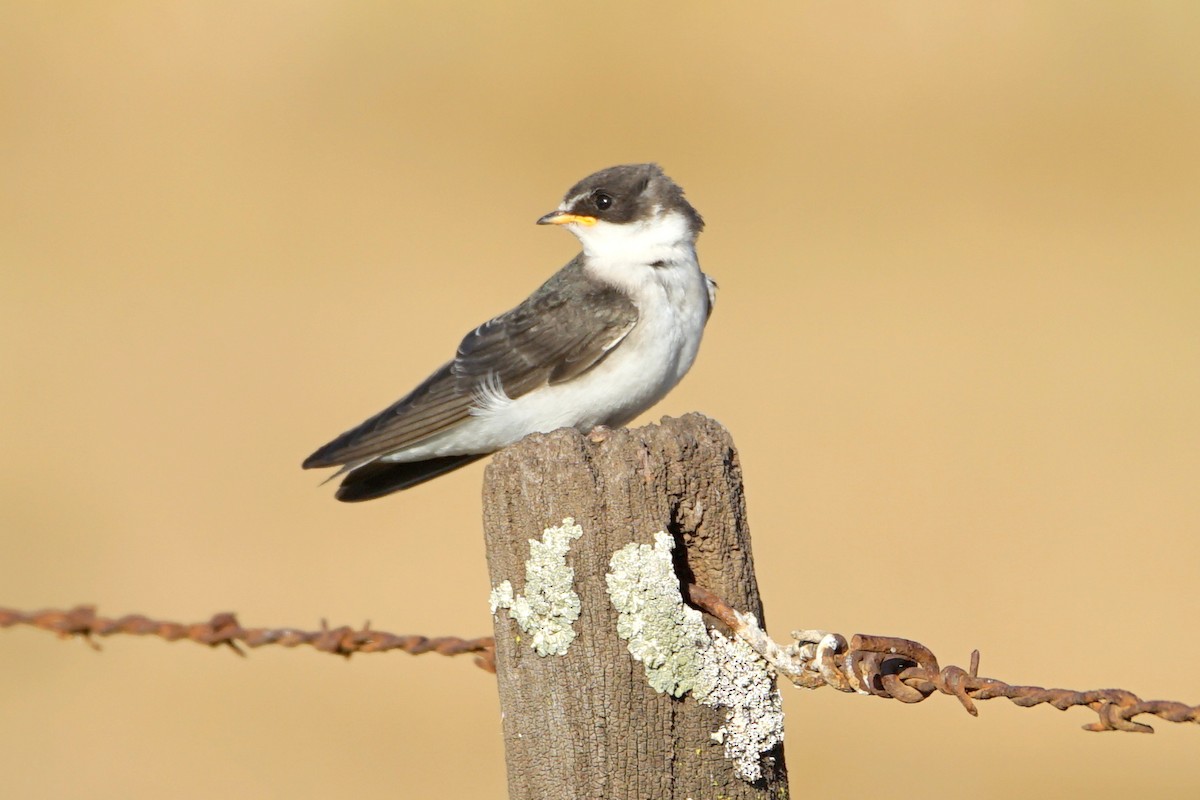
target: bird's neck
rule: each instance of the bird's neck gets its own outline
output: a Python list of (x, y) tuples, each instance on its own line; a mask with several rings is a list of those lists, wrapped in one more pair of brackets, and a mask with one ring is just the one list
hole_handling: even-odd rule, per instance
[(631, 268), (649, 265), (695, 262), (695, 233), (686, 218), (677, 211), (658, 215), (646, 221), (617, 224), (602, 221), (577, 231), (586, 259), (598, 269), (612, 268)]

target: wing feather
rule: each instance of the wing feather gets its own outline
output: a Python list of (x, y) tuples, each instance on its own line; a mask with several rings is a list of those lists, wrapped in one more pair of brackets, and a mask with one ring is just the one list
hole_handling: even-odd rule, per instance
[(585, 273), (579, 255), (522, 304), (476, 328), (461, 341), (456, 356), (401, 400), (320, 448), (303, 463), (304, 468), (333, 466), (362, 462), (405, 449), (468, 420), (481, 390), (489, 384), (513, 400), (544, 385), (565, 382), (586, 373), (613, 351), (638, 322), (637, 309), (628, 297), (611, 286), (599, 283)]

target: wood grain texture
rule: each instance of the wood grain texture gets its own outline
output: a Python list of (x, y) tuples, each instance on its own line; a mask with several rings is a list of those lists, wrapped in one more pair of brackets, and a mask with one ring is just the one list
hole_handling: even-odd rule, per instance
[(571, 516), (584, 531), (567, 556), (582, 605), (576, 639), (565, 656), (539, 657), (522, 641), (516, 624), (503, 611), (494, 621), (510, 798), (578, 798), (590, 800), (786, 797), (787, 787), (782, 747), (776, 748), (774, 763), (756, 785), (735, 778), (732, 765), (709, 735), (724, 723), (724, 710), (702, 706), (689, 696), (680, 699), (657, 693), (647, 685), (642, 665), (634, 661), (616, 634), (616, 616), (606, 592), (605, 576), (612, 553), (631, 542), (649, 544), (661, 529), (674, 536), (676, 571), (684, 581), (695, 581), (762, 619), (762, 609), (755, 579), (738, 456), (728, 433), (717, 423), (696, 413), (634, 430), (615, 430), (598, 443), (570, 429), (532, 436), (496, 455), (484, 478), (484, 519), (491, 583), (510, 580), (519, 593), (523, 588), (529, 541)]

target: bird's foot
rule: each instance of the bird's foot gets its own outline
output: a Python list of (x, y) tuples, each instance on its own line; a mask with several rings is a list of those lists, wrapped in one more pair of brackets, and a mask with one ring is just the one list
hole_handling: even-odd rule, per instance
[(587, 434), (587, 438), (592, 442), (598, 444), (602, 443), (608, 439), (613, 433), (612, 429), (605, 425), (597, 425)]

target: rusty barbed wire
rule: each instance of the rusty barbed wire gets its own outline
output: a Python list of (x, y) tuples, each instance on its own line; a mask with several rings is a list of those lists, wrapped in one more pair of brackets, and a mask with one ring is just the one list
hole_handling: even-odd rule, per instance
[(979, 650), (972, 651), (969, 669), (954, 666), (940, 667), (934, 654), (922, 644), (902, 638), (856, 634), (850, 638), (822, 631), (793, 631), (794, 643), (784, 648), (769, 638), (752, 615), (740, 613), (714, 594), (696, 585), (687, 585), (689, 598), (694, 605), (720, 620), (797, 687), (814, 689), (823, 686), (911, 703), (921, 702), (936, 692), (954, 696), (973, 717), (979, 714), (974, 701), (1005, 697), (1020, 708), (1048, 704), (1062, 711), (1077, 706), (1090, 708), (1100, 719), (1082, 726), (1087, 731), (1119, 731), (1153, 733), (1153, 727), (1132, 719), (1148, 713), (1170, 722), (1200, 724), (1200, 707), (1173, 701), (1143, 701), (1136, 694), (1120, 689), (1081, 691), (1014, 685), (979, 675)]
[[(828, 685), (840, 690), (917, 704), (937, 692), (956, 697), (970, 715), (979, 715), (975, 701), (1003, 697), (1024, 708), (1046, 703), (1062, 711), (1077, 706), (1093, 709), (1099, 720), (1082, 726), (1087, 731), (1120, 731), (1153, 733), (1153, 728), (1133, 718), (1148, 713), (1170, 722), (1200, 724), (1200, 707), (1173, 701), (1144, 701), (1131, 692), (1117, 688), (1085, 691), (1016, 685), (978, 675), (979, 651), (972, 652), (969, 669), (953, 666), (940, 667), (936, 656), (922, 644), (902, 638), (856, 634), (848, 640), (839, 634), (816, 630), (792, 631), (794, 642), (785, 648), (766, 635), (752, 615), (741, 613), (704, 588), (689, 583), (687, 590), (690, 602), (721, 621), (797, 687), (813, 689)], [(306, 644), (318, 651), (348, 657), (354, 654), (400, 650), (415, 655), (434, 651), (445, 656), (474, 653), (476, 666), (495, 674), (495, 639), (399, 635), (370, 629), (369, 623), (358, 629), (345, 626), (309, 631), (292, 628), (243, 628), (233, 613), (217, 613), (208, 622), (188, 624), (159, 620), (136, 614), (113, 619), (98, 615), (94, 606), (80, 605), (68, 610), (51, 609), (29, 612), (0, 607), (0, 629), (23, 625), (57, 633), (62, 638), (79, 637), (98, 650), (94, 637), (106, 637), (119, 634), (153, 636), (170, 641), (187, 640), (213, 647), (226, 646), (244, 657), (241, 646), (255, 648), (272, 644), (292, 648)]]
[(187, 640), (213, 647), (227, 646), (240, 655), (245, 655), (240, 646), (252, 648), (275, 645), (292, 648), (306, 644), (318, 651), (348, 657), (356, 653), (369, 653), (399, 650), (415, 655), (432, 652), (447, 656), (474, 653), (476, 665), (489, 672), (495, 673), (494, 641), (492, 637), (469, 639), (447, 636), (433, 638), (419, 635), (398, 635), (370, 629), (369, 623), (358, 629), (347, 626), (330, 628), (323, 620), (321, 630), (309, 631), (292, 628), (243, 628), (233, 613), (217, 613), (206, 622), (189, 624), (152, 619), (142, 615), (128, 615), (115, 619), (99, 616), (94, 606), (80, 605), (68, 610), (48, 609), (32, 612), (26, 612), (0, 607), (0, 629), (23, 625), (57, 633), (64, 638), (79, 637), (98, 649), (93, 637), (106, 637), (119, 634), (153, 636), (170, 641)]

